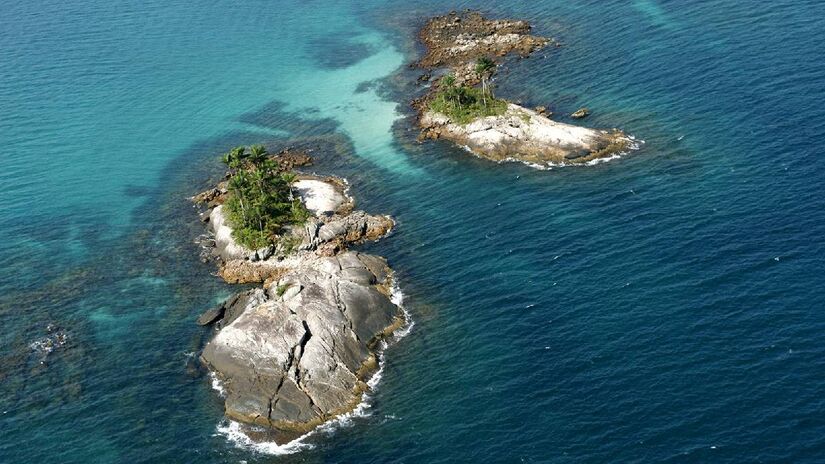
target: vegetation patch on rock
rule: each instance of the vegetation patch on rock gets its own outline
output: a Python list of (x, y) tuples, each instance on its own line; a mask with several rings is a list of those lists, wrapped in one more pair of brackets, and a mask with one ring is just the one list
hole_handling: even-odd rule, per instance
[(293, 192), (292, 185), (295, 179), (294, 174), (281, 170), (279, 163), (272, 159), (262, 145), (255, 145), (249, 148), (237, 147), (224, 155), (222, 160), (230, 169), (224, 206), (234, 237), (238, 243), (252, 250), (259, 249), (273, 244), (287, 225), (303, 223), (308, 217), (309, 213), (300, 200)]
[(452, 74), (443, 78), (439, 87), (428, 102), (428, 110), (443, 114), (458, 124), (467, 124), (479, 118), (490, 116), (499, 116), (506, 112), (508, 104), (505, 100), (495, 98), (490, 90), (462, 85), (455, 85), (455, 78)]

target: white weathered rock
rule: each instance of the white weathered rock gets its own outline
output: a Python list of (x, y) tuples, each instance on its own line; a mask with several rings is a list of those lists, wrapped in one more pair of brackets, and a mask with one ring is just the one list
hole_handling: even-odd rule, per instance
[(420, 119), (420, 124), (432, 137), (448, 139), (465, 147), (476, 155), (496, 161), (516, 160), (543, 165), (586, 162), (596, 158), (609, 156), (625, 148), (629, 140), (619, 131), (612, 132), (571, 125), (554, 121), (536, 112), (514, 104), (508, 104), (507, 111), (503, 115), (480, 118), (465, 125), (455, 123), (446, 115), (429, 111), (424, 113)]
[(346, 201), (344, 196), (335, 185), (320, 180), (308, 179), (296, 181), (293, 185), (296, 190), (301, 197), (303, 202), (307, 209), (317, 216), (334, 214)]
[(224, 214), (224, 205), (219, 205), (212, 209), (209, 216), (209, 224), (214, 234), (215, 246), (217, 254), (225, 261), (236, 259), (248, 259), (254, 252), (237, 243), (232, 236), (232, 228), (228, 225), (226, 216)]

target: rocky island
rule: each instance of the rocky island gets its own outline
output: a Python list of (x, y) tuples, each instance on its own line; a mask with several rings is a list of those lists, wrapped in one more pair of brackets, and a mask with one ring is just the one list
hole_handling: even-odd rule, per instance
[[(544, 108), (528, 109), (495, 97), (492, 92), (490, 82), (502, 57), (515, 54), (526, 58), (535, 51), (554, 43), (551, 39), (532, 35), (529, 23), (518, 20), (490, 20), (475, 11), (461, 12), (431, 18), (419, 32), (419, 37), (427, 51), (417, 65), (427, 71), (420, 81), (434, 80), (425, 96), (413, 102), (421, 132), (419, 139), (443, 139), (452, 141), (478, 156), (498, 162), (519, 161), (543, 167), (564, 164), (581, 164), (613, 156), (628, 149), (632, 140), (619, 130), (597, 130), (553, 121), (547, 116)], [(574, 113), (573, 118), (585, 117), (590, 111), (584, 108)]]
[[(220, 276), (230, 283), (262, 283), (260, 287), (241, 292), (199, 317), (198, 324), (215, 326), (215, 334), (202, 351), (201, 360), (219, 380), (225, 395), (226, 417), (269, 430), (265, 438), (286, 442), (357, 406), (368, 387), (366, 382), (378, 367), (378, 349), (380, 342), (406, 323), (403, 311), (392, 300), (393, 273), (384, 258), (349, 250), (350, 245), (386, 236), (394, 224), (392, 219), (355, 210), (354, 200), (347, 195), (345, 180), (292, 172), (294, 154), (284, 153), (271, 157), (262, 147), (237, 148), (224, 158), (230, 169), (225, 182), (193, 198), (207, 207), (202, 216), (213, 234), (207, 242), (209, 252), (218, 263)], [(255, 209), (264, 210), (268, 224), (255, 214)]]

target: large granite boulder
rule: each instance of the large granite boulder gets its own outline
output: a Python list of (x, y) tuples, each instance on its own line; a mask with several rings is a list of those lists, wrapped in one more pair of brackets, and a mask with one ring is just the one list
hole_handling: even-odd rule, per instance
[(389, 300), (391, 273), (384, 258), (348, 251), (332, 257), (319, 257), (303, 261), (302, 265), (287, 272), (267, 287), (265, 297), (259, 293), (244, 296), (243, 310), (221, 329), (203, 350), (202, 361), (222, 379), (226, 395), (226, 416), (243, 422), (270, 427), (288, 432), (303, 433), (334, 416), (350, 410), (359, 402), (367, 379), (377, 366), (376, 343), (404, 323), (403, 312)]

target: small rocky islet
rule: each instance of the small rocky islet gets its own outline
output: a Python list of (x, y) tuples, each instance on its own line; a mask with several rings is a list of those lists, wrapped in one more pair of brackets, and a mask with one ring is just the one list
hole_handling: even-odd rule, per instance
[[(205, 207), (202, 217), (213, 237), (202, 242), (218, 265), (220, 276), (229, 283), (261, 283), (258, 287), (241, 292), (202, 314), (197, 323), (214, 326), (215, 332), (199, 358), (217, 378), (224, 392), (226, 416), (241, 423), (268, 428), (265, 439), (283, 442), (296, 438), (338, 415), (351, 411), (361, 400), (369, 379), (378, 367), (378, 352), (381, 342), (406, 323), (404, 311), (392, 301), (393, 273), (383, 257), (349, 250), (350, 245), (384, 237), (395, 224), (389, 216), (373, 215), (355, 209), (354, 200), (347, 195), (344, 179), (294, 172), (292, 188), (311, 215), (304, 223), (285, 226), (282, 233), (271, 245), (255, 250), (241, 245), (235, 238), (225, 210), (228, 191), (226, 181), (192, 199)], [(272, 157), (282, 166), (295, 166), (283, 153)], [(249, 429), (250, 435), (261, 434), (260, 430)]]
[[(430, 19), (418, 33), (427, 53), (414, 65), (427, 71), (418, 81), (432, 83), (424, 96), (413, 101), (420, 133), (419, 140), (436, 139), (448, 140), (483, 158), (498, 162), (517, 161), (540, 167), (571, 164), (583, 164), (614, 156), (629, 149), (634, 142), (619, 129), (601, 130), (567, 124), (551, 120), (543, 107), (529, 109), (493, 96), (489, 84), (501, 59), (511, 54), (526, 58), (539, 49), (558, 44), (550, 39), (531, 34), (532, 27), (527, 21), (506, 19), (490, 20), (474, 10), (460, 13), (454, 12)], [(586, 107), (570, 115), (575, 119), (586, 117), (590, 112)], [(440, 78), (432, 79), (438, 73)]]

